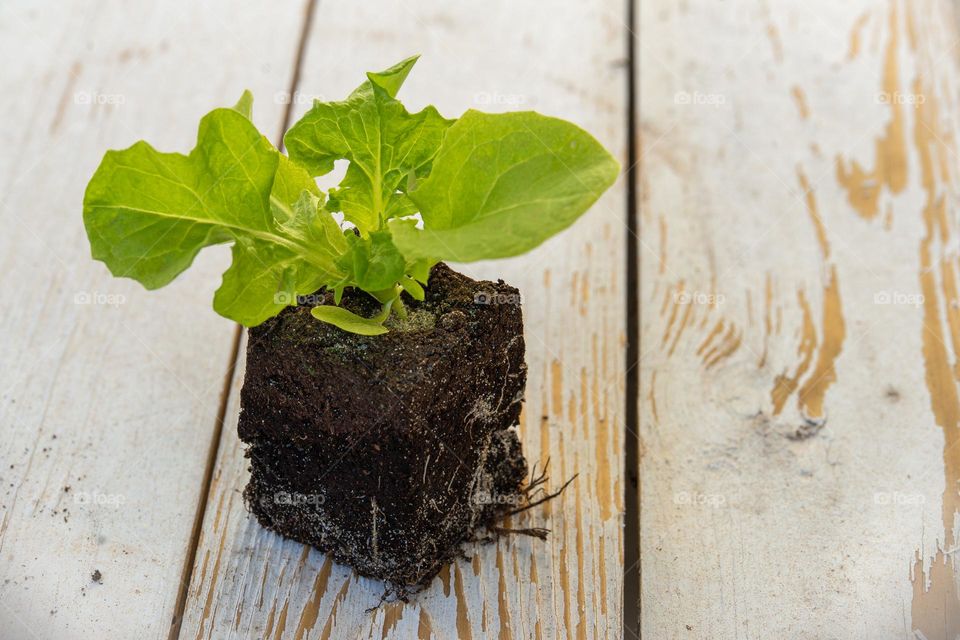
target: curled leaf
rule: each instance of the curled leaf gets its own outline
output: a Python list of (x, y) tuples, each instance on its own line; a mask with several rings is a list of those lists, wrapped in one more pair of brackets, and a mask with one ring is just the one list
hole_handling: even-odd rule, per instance
[(311, 314), (314, 318), (333, 325), (345, 331), (362, 335), (373, 336), (387, 333), (388, 329), (382, 325), (389, 312), (391, 306), (388, 302), (382, 312), (373, 318), (365, 318), (339, 306), (322, 305), (311, 308)]
[(291, 158), (308, 169), (314, 175), (323, 175), (332, 170), (336, 160), (345, 159), (351, 162), (339, 187), (331, 192), (331, 197), (348, 220), (357, 226), (363, 235), (379, 228), (388, 216), (405, 215), (412, 209), (402, 193), (410, 175), (425, 172), (452, 121), (444, 119), (432, 105), (412, 115), (394, 97), (415, 62), (414, 56), (383, 72), (368, 74), (368, 79), (345, 100), (337, 102), (318, 102), (285, 134), (284, 141)]

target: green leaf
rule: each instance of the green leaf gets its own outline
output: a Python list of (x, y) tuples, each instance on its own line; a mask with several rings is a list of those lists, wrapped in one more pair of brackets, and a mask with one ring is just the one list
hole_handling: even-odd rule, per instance
[(362, 335), (373, 336), (387, 333), (388, 329), (382, 325), (389, 312), (390, 304), (384, 306), (386, 313), (382, 312), (375, 317), (368, 319), (353, 313), (342, 307), (325, 305), (316, 306), (311, 309), (311, 313), (314, 318), (333, 325), (345, 331)]
[(379, 228), (388, 216), (405, 214), (411, 208), (404, 203), (394, 204), (410, 175), (425, 175), (451, 121), (444, 119), (432, 105), (412, 115), (394, 97), (416, 60), (414, 56), (382, 72), (368, 74), (368, 79), (343, 102), (318, 102), (287, 133), (284, 140), (291, 158), (308, 169), (315, 176), (329, 173), (336, 160), (345, 159), (351, 162), (339, 187), (331, 192), (331, 206), (342, 210), (346, 219), (356, 225), (363, 235)]
[(422, 286), (414, 279), (408, 276), (403, 276), (400, 283), (404, 290), (412, 297), (416, 300), (421, 301), (425, 300), (425, 292)]
[(385, 218), (389, 219), (411, 216), (419, 212), (416, 206), (405, 193), (398, 193), (390, 200), (385, 213)]
[[(214, 307), (217, 312), (248, 326), (254, 326), (279, 313), (284, 307), (297, 304), (297, 296), (312, 293), (331, 282), (337, 276), (332, 272), (303, 264), (299, 256), (278, 245), (238, 237), (233, 247), (233, 264), (224, 274), (222, 285), (215, 294)], [(328, 212), (320, 207), (321, 200), (305, 188), (290, 210), (290, 217), (284, 221), (278, 221), (278, 229), (289, 236), (310, 244), (319, 256), (334, 264), (349, 247), (339, 227)]]
[(406, 270), (408, 275), (409, 275), (421, 284), (427, 284), (430, 273), (433, 267), (436, 263), (436, 260), (430, 259), (418, 259), (408, 264)]
[(249, 90), (245, 90), (239, 100), (232, 108), (252, 122), (252, 115), (253, 95)]
[(334, 263), (340, 260), (349, 249), (349, 245), (343, 231), (328, 210), (322, 206), (322, 199), (305, 189), (300, 194), (292, 209), (292, 217), (278, 226), (280, 230), (309, 244), (317, 254)]
[(377, 85), (382, 89), (391, 97), (396, 97), (398, 92), (412, 68), (419, 58), (419, 55), (414, 55), (381, 72), (369, 72), (366, 74), (369, 80)]
[(297, 256), (279, 246), (240, 236), (236, 240), (232, 248), (233, 261), (230, 268), (224, 273), (221, 285), (215, 293), (213, 306), (217, 312), (246, 326), (255, 326), (280, 312), (284, 307), (296, 304), (297, 296), (315, 291), (323, 285), (326, 279), (323, 274), (299, 264)]
[[(159, 152), (142, 140), (123, 151), (108, 151), (87, 187), (84, 199), (84, 222), (94, 258), (103, 261), (114, 275), (134, 278), (150, 290), (165, 285), (190, 265), (198, 252), (206, 246), (233, 241), (233, 261), (214, 300), (215, 310), (250, 327), (277, 313), (295, 293), (311, 293), (323, 283), (340, 281), (344, 275), (336, 265), (337, 247), (328, 242), (322, 222), (317, 222), (316, 195), (313, 208), (285, 211), (283, 200), (293, 190), (283, 187), (273, 203), (270, 198), (278, 171), (282, 174), (280, 154), (238, 109), (215, 109), (201, 120), (196, 147), (187, 155)], [(285, 214), (275, 219), (276, 207)]]
[(528, 251), (571, 224), (592, 205), (617, 178), (619, 164), (592, 136), (571, 123), (532, 112), (485, 114), (470, 110), (450, 127), (439, 152), (433, 161), (431, 174), (408, 194), (420, 210), (424, 229), (419, 231), (409, 220), (393, 220), (390, 224), (394, 242), (407, 259), (430, 258), (462, 262), (513, 256)]
[(299, 199), (302, 192), (307, 191), (320, 199), (322, 195), (314, 180), (305, 169), (296, 164), (284, 155), (278, 153), (278, 164), (270, 196), (270, 200), (272, 211), (276, 220), (280, 222), (290, 220), (293, 216), (293, 204)]
[[(466, 261), (511, 256), (529, 250), (572, 223), (617, 179), (618, 164), (593, 137), (570, 123), (529, 112), (488, 115), (469, 110), (459, 121), (446, 120), (431, 106), (410, 114), (395, 97), (417, 60), (416, 55), (368, 77), (345, 101), (316, 103), (284, 136), (290, 156), (282, 155), (252, 124), (253, 96), (246, 90), (233, 107), (213, 110), (201, 120), (195, 148), (187, 155), (160, 152), (142, 140), (125, 150), (107, 152), (85, 190), (83, 218), (94, 258), (103, 261), (114, 275), (134, 278), (150, 290), (167, 284), (188, 267), (204, 246), (232, 244), (232, 262), (213, 298), (216, 311), (248, 326), (259, 324), (306, 294), (322, 289), (333, 292), (335, 305), (313, 309), (314, 316), (350, 331), (374, 335), (386, 332), (383, 322), (392, 311), (404, 317), (401, 291), (421, 301), (432, 268), (439, 260)], [(384, 306), (376, 318), (365, 319), (339, 307), (345, 289), (365, 290)], [(314, 178), (331, 171), (338, 159), (349, 163), (341, 183), (325, 195)], [(337, 212), (357, 228), (344, 232)]]
[(338, 260), (338, 266), (346, 272), (348, 280), (355, 286), (369, 292), (377, 292), (394, 286), (404, 275), (405, 260), (393, 243), (389, 231), (373, 231), (365, 238), (350, 234), (346, 236), (348, 251)]

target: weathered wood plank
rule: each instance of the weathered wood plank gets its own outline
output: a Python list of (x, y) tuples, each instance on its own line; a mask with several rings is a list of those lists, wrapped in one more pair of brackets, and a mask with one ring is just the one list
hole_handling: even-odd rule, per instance
[[(231, 421), (220, 452), (184, 622), (183, 637), (305, 638), (352, 637), (491, 638), (620, 637), (621, 632), (624, 361), (625, 187), (620, 183), (577, 226), (524, 258), (493, 264), (472, 265), (466, 270), (475, 276), (502, 277), (523, 291), (530, 378), (521, 437), (530, 462), (550, 459), (554, 484), (578, 471), (581, 475), (563, 498), (515, 523), (547, 526), (554, 531), (547, 543), (522, 538), (470, 550), (473, 562), (458, 562), (409, 604), (392, 603), (369, 613), (383, 590), (376, 582), (358, 578), (320, 554), (266, 532), (245, 512), (239, 492), (247, 480), (246, 464)], [(620, 159), (626, 156), (626, 78), (624, 6), (560, 2), (546, 7), (532, 3), (498, 2), (452, 7), (440, 2), (372, 7), (348, 2), (320, 3), (300, 89), (305, 95), (344, 96), (360, 81), (362, 71), (384, 67), (418, 50), (424, 55), (401, 93), (411, 109), (434, 102), (444, 114), (456, 115), (471, 107), (501, 110), (529, 108), (571, 119), (597, 135)]]
[(655, 0), (641, 3), (639, 75), (643, 168), (640, 178), (642, 358), (639, 399), (644, 449), (641, 471), (642, 630), (646, 638), (951, 638), (960, 633), (956, 562), (960, 420), (956, 366), (960, 335), (957, 291), (958, 187), (956, 138), (960, 117), (955, 18), (951, 2), (678, 3)]
[[(132, 281), (115, 280), (91, 256), (81, 220), (82, 191), (106, 147), (125, 147), (142, 136), (163, 149), (187, 150), (192, 146), (199, 117), (214, 106), (232, 104), (246, 86), (259, 93), (258, 119), (272, 135), (279, 130), (284, 107), (271, 98), (288, 88), (302, 17), (302, 3), (176, 1), (150, 5), (114, 1), (97, 3), (15, 2), (0, 6), (0, 55), (5, 61), (0, 80), (0, 168), (4, 230), (0, 237), (0, 279), (5, 297), (0, 325), (0, 632), (3, 638), (167, 638), (199, 502), (234, 332), (233, 324), (213, 314), (210, 302), (227, 254), (202, 255), (194, 269), (167, 289), (149, 294)], [(90, 581), (95, 569), (102, 573), (102, 585)]]

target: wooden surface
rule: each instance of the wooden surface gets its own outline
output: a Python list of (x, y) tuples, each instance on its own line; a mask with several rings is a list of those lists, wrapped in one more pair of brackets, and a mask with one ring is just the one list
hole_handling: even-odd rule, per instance
[(643, 449), (641, 477), (642, 633), (653, 638), (955, 638), (960, 634), (956, 555), (960, 468), (958, 244), (958, 36), (952, 2), (677, 3), (641, 1), (638, 75), (641, 142), (641, 369), (639, 394)]
[[(0, 190), (3, 312), (0, 318), (0, 627), (1, 638), (628, 638), (637, 615), (645, 638), (959, 638), (960, 380), (960, 161), (960, 38), (954, 4), (946, 0), (771, 3), (647, 0), (634, 4), (635, 141), (629, 136), (629, 8), (620, 2), (489, 3), (175, 2), (161, 4), (16, 2), (0, 6), (0, 52), (10, 63), (0, 74)], [(149, 293), (91, 261), (79, 214), (83, 188), (104, 150), (147, 138), (164, 150), (187, 150), (200, 115), (253, 89), (257, 124), (275, 140), (286, 115), (299, 116), (314, 96), (333, 100), (349, 93), (366, 69), (378, 69), (417, 51), (424, 55), (400, 95), (414, 109), (432, 101), (444, 113), (531, 108), (582, 124), (627, 164), (632, 144), (638, 160), (633, 186), (625, 176), (573, 229), (520, 259), (464, 267), (470, 275), (505, 279), (523, 290), (529, 378), (521, 438), (530, 461), (550, 459), (554, 483), (581, 474), (563, 498), (512, 523), (553, 529), (547, 543), (524, 538), (474, 548), (410, 602), (377, 607), (381, 588), (318, 553), (262, 530), (245, 511), (240, 494), (248, 474), (235, 431), (243, 362), (225, 383), (236, 345), (234, 327), (209, 309), (228, 253), (210, 250), (171, 287)], [(625, 421), (635, 408), (640, 416), (639, 508), (626, 514)], [(624, 608), (625, 532), (639, 519), (640, 606)], [(639, 311), (637, 389), (627, 388), (628, 316)], [(629, 187), (638, 191), (639, 237), (628, 241)], [(629, 246), (638, 252), (639, 282), (628, 282)]]

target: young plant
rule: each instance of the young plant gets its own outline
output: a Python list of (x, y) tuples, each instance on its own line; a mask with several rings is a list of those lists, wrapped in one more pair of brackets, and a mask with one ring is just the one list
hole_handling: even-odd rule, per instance
[[(164, 286), (189, 266), (202, 247), (232, 242), (232, 261), (212, 302), (218, 314), (253, 327), (322, 288), (334, 292), (335, 305), (314, 306), (313, 316), (351, 332), (374, 336), (388, 331), (383, 322), (393, 313), (405, 317), (401, 291), (421, 301), (431, 268), (440, 261), (466, 262), (512, 256), (528, 251), (576, 221), (618, 177), (618, 163), (592, 136), (569, 122), (531, 112), (488, 114), (470, 110), (456, 120), (446, 119), (432, 106), (410, 114), (395, 97), (418, 57), (411, 57), (384, 71), (372, 74), (343, 102), (318, 102), (283, 136), (288, 155), (281, 154), (252, 124), (252, 95), (246, 91), (234, 107), (214, 109), (201, 120), (196, 145), (188, 155), (159, 152), (143, 140), (122, 151), (108, 150), (85, 192), (83, 216), (94, 258), (103, 261), (115, 276), (132, 277), (150, 290)], [(361, 289), (380, 301), (382, 311), (368, 319), (338, 306), (347, 287)], [(330, 172), (338, 160), (349, 161), (342, 182), (324, 195), (314, 178)]]

